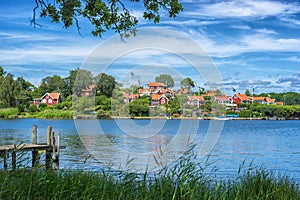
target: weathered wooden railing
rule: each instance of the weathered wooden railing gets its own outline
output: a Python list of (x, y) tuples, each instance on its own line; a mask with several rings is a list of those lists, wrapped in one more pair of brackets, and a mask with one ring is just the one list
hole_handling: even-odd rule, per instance
[(52, 168), (59, 169), (59, 159), (60, 149), (64, 149), (67, 147), (63, 146), (60, 146), (60, 133), (58, 133), (57, 138), (57, 146), (56, 143), (55, 138), (55, 134), (52, 130), (52, 126), (48, 126), (47, 131), (47, 143), (43, 143), (39, 144), (37, 142), (37, 125), (33, 125), (32, 128), (32, 144), (25, 144), (15, 145), (17, 144), (10, 145), (0, 146), (0, 153), (4, 158), (4, 169), (8, 169), (8, 162), (9, 154), (11, 154), (11, 163), (12, 169), (16, 169), (17, 165), (17, 152), (26, 151), (32, 151), (32, 167), (34, 167), (37, 163), (38, 153), (39, 155), (38, 151), (44, 150), (46, 151), (45, 156), (45, 163), (46, 169), (50, 169), (52, 165)]

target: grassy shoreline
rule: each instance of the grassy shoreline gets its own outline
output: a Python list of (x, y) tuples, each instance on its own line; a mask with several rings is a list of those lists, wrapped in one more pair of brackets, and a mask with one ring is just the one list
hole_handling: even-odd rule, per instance
[(233, 179), (218, 180), (211, 176), (205, 174), (203, 169), (197, 167), (189, 161), (184, 161), (170, 168), (165, 169), (155, 174), (139, 174), (108, 170), (99, 172), (73, 171), (63, 171), (57, 172), (53, 171), (33, 170), (26, 170), (8, 171), (0, 170), (0, 199), (205, 199), (226, 200), (237, 199), (241, 200), (245, 199), (280, 199), (299, 200), (300, 196), (299, 186), (292, 180), (285, 176), (277, 176), (271, 171), (265, 170), (261, 168), (255, 169), (248, 169), (243, 172), (239, 172), (237, 177)]

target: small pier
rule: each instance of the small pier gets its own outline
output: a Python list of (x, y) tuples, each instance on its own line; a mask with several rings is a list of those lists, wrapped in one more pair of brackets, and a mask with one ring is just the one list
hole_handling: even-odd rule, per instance
[(10, 145), (0, 146), (0, 155), (4, 157), (4, 169), (8, 169), (8, 160), (10, 153), (11, 155), (11, 165), (13, 170), (15, 170), (17, 166), (17, 152), (31, 151), (32, 153), (32, 167), (36, 167), (35, 166), (38, 162), (39, 155), (39, 151), (45, 151), (45, 163), (46, 169), (54, 168), (55, 169), (59, 169), (59, 157), (60, 149), (64, 149), (67, 147), (63, 146), (60, 146), (60, 133), (57, 134), (57, 140), (56, 142), (55, 134), (52, 130), (52, 126), (48, 126), (47, 131), (47, 142), (38, 144), (37, 141), (37, 126), (33, 124), (32, 129), (32, 144), (20, 144), (18, 145), (14, 144)]

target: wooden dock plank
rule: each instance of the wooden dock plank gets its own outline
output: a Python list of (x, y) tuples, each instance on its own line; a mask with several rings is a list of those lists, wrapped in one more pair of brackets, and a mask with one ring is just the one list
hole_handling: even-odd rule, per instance
[[(52, 147), (51, 145), (43, 144), (22, 144), (20, 145), (16, 145), (16, 150), (21, 151), (38, 150), (47, 150)], [(0, 152), (7, 151), (11, 151), (15, 149), (15, 145), (6, 145), (4, 146), (0, 146)], [(67, 147), (65, 146), (60, 146), (60, 149), (64, 149)]]

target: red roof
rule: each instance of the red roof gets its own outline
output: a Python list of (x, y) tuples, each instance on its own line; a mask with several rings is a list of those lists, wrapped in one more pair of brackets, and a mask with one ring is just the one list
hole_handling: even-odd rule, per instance
[(240, 98), (240, 99), (244, 101), (249, 100), (249, 98), (244, 94), (236, 94), (236, 96)]
[(163, 83), (151, 82), (147, 85), (150, 87), (164, 87), (164, 84)]
[(47, 94), (53, 99), (59, 99), (60, 95), (60, 93), (46, 93), (42, 98)]
[(275, 101), (275, 99), (272, 99), (268, 97), (266, 99), (267, 102), (274, 103)]
[(265, 97), (253, 97), (253, 100), (260, 101), (264, 101), (265, 99)]
[(163, 96), (165, 95), (157, 94), (152, 94), (152, 100), (158, 100), (163, 97), (166, 98), (168, 97)]
[(277, 105), (283, 106), (283, 102), (276, 102)]
[(229, 100), (229, 97), (225, 96), (216, 96), (215, 99), (217, 101), (225, 100)]
[(200, 101), (204, 101), (204, 98), (201, 96), (190, 96), (188, 97), (190, 101), (196, 100)]
[(141, 93), (150, 93), (151, 92), (150, 88), (144, 89), (140, 88), (138, 92)]

